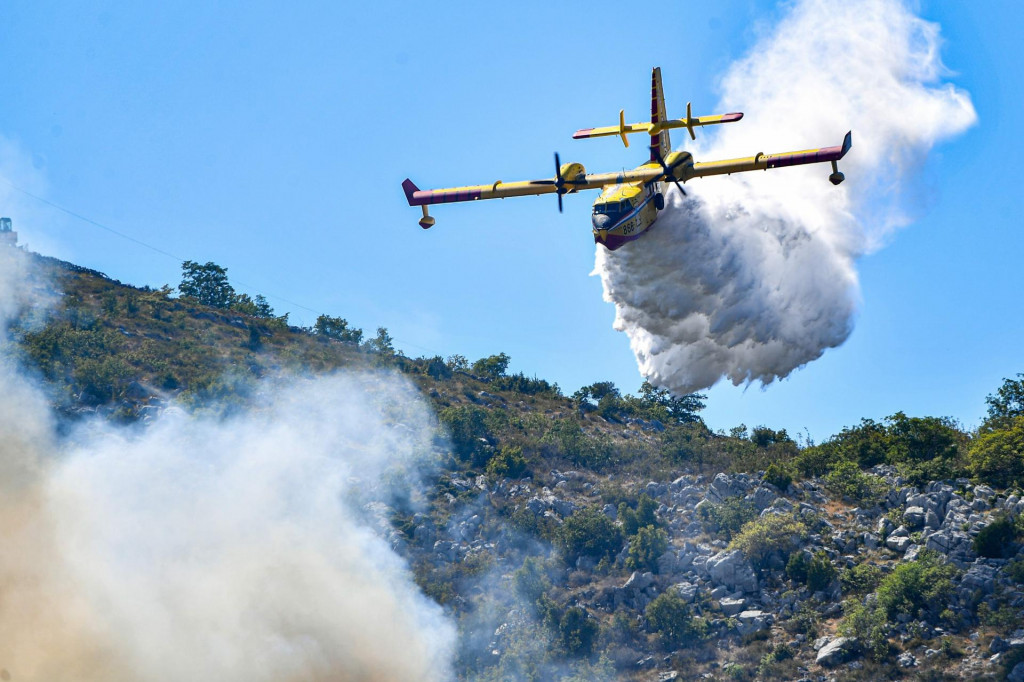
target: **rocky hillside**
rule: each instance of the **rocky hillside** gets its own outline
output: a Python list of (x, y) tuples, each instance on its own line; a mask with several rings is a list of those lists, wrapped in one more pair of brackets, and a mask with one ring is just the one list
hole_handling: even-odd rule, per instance
[(864, 419), (822, 444), (800, 443), (767, 425), (714, 433), (700, 421), (701, 396), (674, 397), (645, 384), (636, 397), (600, 381), (569, 396), (541, 378), (507, 374), (508, 357), (500, 353), (471, 363), (460, 356), (409, 358), (394, 348), (385, 328), (367, 341), (343, 319), (323, 316), (311, 330), (290, 326), (262, 302), (231, 295), (205, 301), (200, 288), (183, 297), (170, 290), (131, 287), (71, 264), (38, 257), (38, 287), (54, 301), (45, 313), (27, 311), (13, 329), (25, 366), (42, 378), (66, 421), (97, 413), (117, 421), (146, 423), (172, 403), (196, 410), (228, 411), (244, 405), (255, 382), (284, 374), (384, 368), (416, 384), (437, 413), (438, 433), (425, 486), (390, 501), (367, 504), (381, 534), (406, 558), (420, 588), (444, 608), (459, 627), (458, 675), (470, 680), (875, 679), (1024, 679), (1024, 500), (1024, 380), (1008, 380), (989, 398), (990, 416), (978, 431), (969, 433), (949, 419), (895, 414), (880, 423)]

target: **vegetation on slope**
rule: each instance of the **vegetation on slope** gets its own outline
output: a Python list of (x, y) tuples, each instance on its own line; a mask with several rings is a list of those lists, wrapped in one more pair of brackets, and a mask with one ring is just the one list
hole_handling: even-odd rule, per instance
[[(544, 679), (553, 670), (585, 680), (642, 675), (647, 656), (670, 657), (677, 670), (706, 671), (710, 661), (726, 655), (720, 671), (737, 679), (794, 675), (798, 665), (807, 665), (806, 643), (785, 638), (840, 629), (861, 641), (868, 663), (864, 676), (899, 676), (894, 658), (908, 651), (907, 622), (962, 636), (941, 655), (952, 661), (971, 628), (1010, 635), (1019, 612), (1012, 595), (981, 595), (968, 615), (945, 608), (960, 570), (927, 550), (902, 563), (880, 553), (852, 563), (832, 548), (838, 516), (849, 517), (855, 509), (878, 520), (881, 546), (903, 526), (906, 489), (922, 490), (946, 480), (969, 502), (977, 484), (1005, 490), (1004, 503), (1024, 482), (1024, 374), (1007, 380), (988, 398), (989, 416), (974, 433), (942, 417), (910, 417), (901, 412), (879, 421), (865, 419), (820, 444), (796, 442), (785, 430), (740, 425), (728, 433), (711, 431), (700, 419), (703, 396), (673, 396), (644, 382), (635, 397), (602, 380), (568, 395), (545, 379), (507, 372), (511, 358), (501, 352), (472, 362), (462, 356), (409, 358), (399, 351), (384, 326), (370, 339), (342, 317), (321, 315), (310, 329), (291, 326), (261, 298), (236, 294), (223, 267), (186, 262), (179, 290), (130, 287), (69, 263), (37, 258), (59, 296), (44, 318), (27, 315), (15, 329), (26, 366), (35, 368), (68, 418), (98, 409), (121, 421), (143, 419), (172, 400), (197, 409), (226, 409), (245, 402), (253, 380), (291, 372), (312, 373), (385, 367), (401, 372), (421, 387), (448, 436), (425, 512), (395, 507), (391, 522), (409, 543), (408, 556), (422, 589), (452, 612), (465, 633), (478, 631), (495, 608), (513, 609), (500, 650), (468, 637), (459, 657), (460, 672), (476, 679)], [(751, 634), (704, 588), (687, 598), (659, 583), (675, 574), (666, 559), (692, 542), (743, 555), (763, 587), (789, 605), (769, 635)], [(1024, 534), (1019, 516), (987, 516), (970, 541), (974, 555), (999, 561), (1009, 579), (1024, 584), (1024, 558), (1015, 558)], [(720, 471), (746, 477), (790, 506), (767, 515), (749, 494), (710, 495), (709, 480)], [(655, 595), (630, 606), (601, 600), (649, 573)], [(666, 481), (700, 490), (704, 500), (687, 513), (666, 504)], [(464, 529), (471, 514), (474, 542), (452, 543), (451, 528)], [(727, 637), (740, 647), (728, 655), (717, 651), (712, 639)], [(829, 611), (828, 599), (846, 598), (842, 610)], [(920, 531), (906, 530), (909, 543), (924, 543)]]

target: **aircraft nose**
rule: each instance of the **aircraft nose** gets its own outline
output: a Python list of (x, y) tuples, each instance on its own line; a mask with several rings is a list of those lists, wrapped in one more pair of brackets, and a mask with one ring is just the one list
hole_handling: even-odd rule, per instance
[(599, 213), (595, 213), (592, 217), (592, 221), (593, 225), (596, 230), (606, 230), (611, 228), (613, 224), (613, 221), (611, 217), (605, 214)]

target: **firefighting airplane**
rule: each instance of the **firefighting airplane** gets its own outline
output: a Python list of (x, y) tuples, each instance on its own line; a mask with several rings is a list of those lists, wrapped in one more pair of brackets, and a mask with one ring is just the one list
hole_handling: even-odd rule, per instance
[(648, 232), (665, 206), (664, 181), (671, 181), (686, 195), (681, 184), (693, 178), (814, 163), (831, 162), (832, 173), (827, 177), (836, 186), (846, 177), (838, 170), (837, 163), (852, 147), (851, 133), (847, 132), (842, 146), (766, 155), (761, 152), (752, 157), (697, 163), (688, 151), (671, 151), (669, 130), (686, 127), (691, 139), (696, 139), (694, 128), (737, 121), (744, 117), (742, 113), (694, 117), (688, 102), (685, 118), (667, 119), (660, 67), (655, 67), (652, 74), (651, 122), (626, 124), (623, 110), (619, 112), (619, 125), (578, 130), (572, 137), (576, 139), (595, 137), (620, 136), (625, 147), (629, 146), (628, 135), (638, 133), (650, 134), (650, 160), (635, 169), (616, 173), (587, 174), (581, 163), (560, 163), (559, 155), (555, 153), (555, 178), (506, 183), (499, 180), (491, 184), (422, 191), (408, 178), (402, 184), (410, 206), (422, 206), (423, 216), (418, 223), (426, 230), (436, 223), (427, 210), (428, 205), (445, 203), (557, 193), (559, 210), (562, 211), (562, 195), (590, 189), (603, 189), (593, 206), (592, 224), (595, 241), (612, 251)]

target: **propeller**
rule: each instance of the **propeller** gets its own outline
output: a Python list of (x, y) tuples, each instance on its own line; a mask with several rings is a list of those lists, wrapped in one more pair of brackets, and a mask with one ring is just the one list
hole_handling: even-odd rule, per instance
[[(670, 168), (668, 167), (660, 153), (655, 154), (655, 155), (664, 172), (665, 177), (673, 182), (681, 192), (683, 196), (687, 196), (684, 188), (674, 176)], [(653, 146), (650, 151), (654, 152)]]
[(563, 205), (562, 196), (570, 191), (565, 185), (568, 184), (575, 185), (586, 184), (586, 180), (575, 179), (571, 180), (564, 179), (561, 172), (560, 156), (556, 151), (554, 155), (555, 165), (555, 180), (540, 180), (530, 181), (530, 184), (539, 185), (555, 185), (557, 193), (559, 212), (563, 212)]

